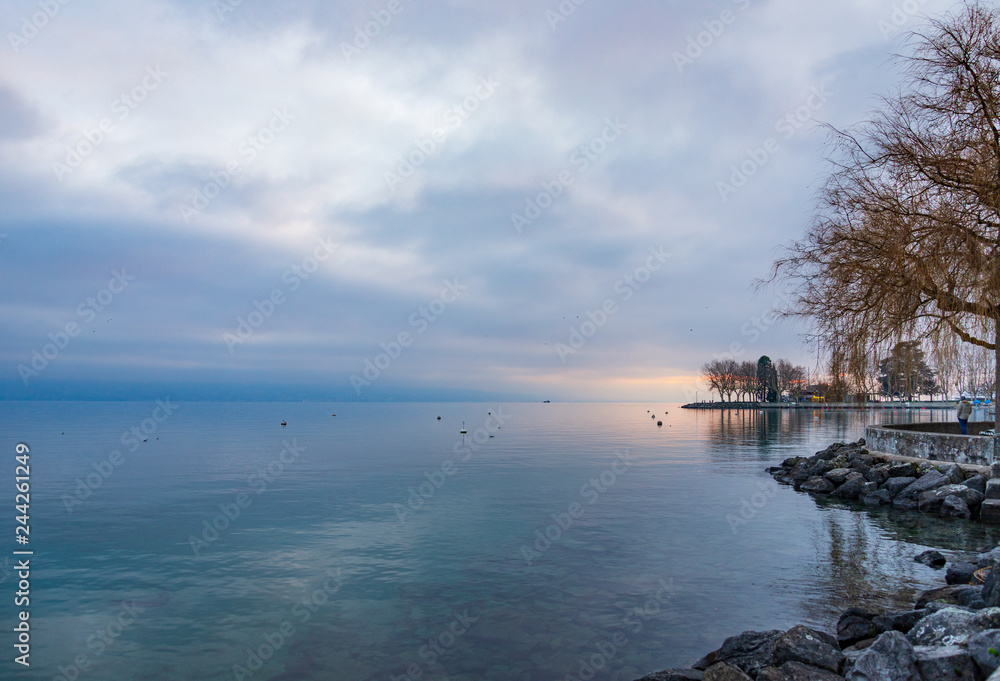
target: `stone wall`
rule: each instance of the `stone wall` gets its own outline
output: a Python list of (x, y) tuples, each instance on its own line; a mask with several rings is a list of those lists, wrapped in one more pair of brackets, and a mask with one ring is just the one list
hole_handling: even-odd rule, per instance
[(906, 424), (887, 426), (870, 426), (866, 428), (867, 446), (872, 450), (896, 455), (973, 465), (991, 465), (994, 460), (994, 447), (993, 438), (973, 435), (993, 427), (993, 422), (969, 422), (969, 436), (962, 436), (957, 422), (951, 423)]

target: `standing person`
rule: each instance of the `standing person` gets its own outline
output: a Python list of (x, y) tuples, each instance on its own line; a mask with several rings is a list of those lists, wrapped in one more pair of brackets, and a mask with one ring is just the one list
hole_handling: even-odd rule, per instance
[(967, 427), (969, 418), (972, 414), (973, 408), (967, 397), (963, 397), (959, 403), (957, 410), (957, 416), (960, 426), (962, 435), (967, 435), (968, 433)]

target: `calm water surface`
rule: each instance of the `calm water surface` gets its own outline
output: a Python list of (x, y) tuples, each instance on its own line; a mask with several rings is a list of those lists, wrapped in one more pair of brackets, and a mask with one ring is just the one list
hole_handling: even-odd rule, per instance
[[(683, 666), (744, 629), (784, 628), (803, 621), (828, 629), (847, 605), (908, 608), (914, 591), (943, 583), (941, 574), (912, 561), (927, 546), (958, 552), (992, 546), (1000, 539), (978, 525), (935, 520), (912, 513), (820, 502), (772, 482), (763, 469), (793, 455), (810, 454), (837, 440), (855, 440), (869, 422), (952, 419), (952, 412), (693, 412), (666, 405), (461, 404), (181, 404), (160, 424), (151, 420), (156, 405), (135, 403), (0, 403), (0, 451), (7, 452), (9, 550), (13, 546), (13, 452), (17, 441), (31, 445), (32, 667), (26, 675), (11, 662), (10, 635), (4, 635), (3, 677), (17, 668), (21, 678), (100, 680), (272, 680), (509, 679), (550, 681), (598, 664), (597, 679), (628, 679), (663, 667)], [(12, 623), (14, 579), (0, 562), (0, 617)], [(147, 442), (133, 441), (127, 431), (145, 425)]]

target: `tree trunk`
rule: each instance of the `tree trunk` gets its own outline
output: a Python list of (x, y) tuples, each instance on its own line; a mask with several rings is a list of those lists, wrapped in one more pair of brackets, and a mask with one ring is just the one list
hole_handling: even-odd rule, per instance
[(993, 404), (995, 412), (994, 460), (1000, 460), (997, 455), (1000, 455), (1000, 439), (996, 438), (1000, 437), (1000, 410), (997, 403), (1000, 396), (1000, 319), (997, 319), (995, 333), (995, 382), (994, 389)]

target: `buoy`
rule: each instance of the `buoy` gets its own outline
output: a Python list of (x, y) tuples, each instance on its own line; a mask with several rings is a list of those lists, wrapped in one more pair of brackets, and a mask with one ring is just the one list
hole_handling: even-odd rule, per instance
[(287, 426), (287, 422), (283, 420), (280, 425), (284, 427)]
[(441, 418), (439, 415), (437, 418), (438, 422), (439, 420), (440, 422)]
[(332, 414), (333, 417), (336, 417), (336, 414)]
[(658, 421), (657, 423), (657, 427), (658, 426), (662, 427), (663, 423), (662, 421)]
[(467, 434), (467, 432), (464, 421), (463, 422), (463, 426), (461, 430), (460, 429), (460, 434)]

